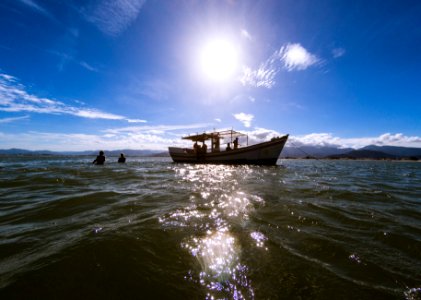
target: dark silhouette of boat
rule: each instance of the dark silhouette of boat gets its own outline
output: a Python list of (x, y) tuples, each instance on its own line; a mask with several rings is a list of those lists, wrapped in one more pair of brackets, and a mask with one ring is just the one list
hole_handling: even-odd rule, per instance
[[(223, 164), (241, 164), (264, 165), (275, 165), (284, 146), (287, 140), (289, 135), (273, 138), (269, 141), (264, 142), (248, 146), (248, 136), (239, 132), (232, 130), (225, 130), (186, 136), (181, 139), (190, 140), (194, 143), (193, 148), (189, 148), (169, 147), (169, 153), (174, 162), (187, 163), (200, 163)], [(239, 145), (239, 138), (243, 139), (247, 138), (246, 146)], [(222, 139), (227, 146), (224, 150), (220, 148)], [(210, 149), (207, 148), (206, 141), (210, 141)], [(202, 142), (202, 145), (197, 144)]]

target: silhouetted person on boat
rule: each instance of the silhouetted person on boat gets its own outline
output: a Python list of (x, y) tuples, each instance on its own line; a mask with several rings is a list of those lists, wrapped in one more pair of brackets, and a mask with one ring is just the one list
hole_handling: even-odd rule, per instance
[(123, 153), (121, 153), (119, 159), (118, 158), (118, 163), (125, 163), (126, 159)]
[(231, 151), (232, 150), (230, 146), (230, 143), (227, 143), (226, 151)]
[(104, 152), (102, 151), (100, 151), (99, 154), (93, 162), (93, 164), (99, 165), (103, 165), (105, 161), (105, 159)]
[(203, 143), (202, 148), (202, 152), (205, 153), (207, 152), (207, 147), (206, 143)]
[(193, 146), (193, 148), (196, 153), (199, 152), (199, 146), (197, 142), (198, 141), (196, 141)]
[(234, 150), (238, 149), (238, 138), (237, 136), (233, 142), (234, 146)]
[(215, 152), (219, 152), (220, 150), (220, 142), (219, 137), (216, 137), (214, 141), (213, 146), (214, 147), (212, 151)]

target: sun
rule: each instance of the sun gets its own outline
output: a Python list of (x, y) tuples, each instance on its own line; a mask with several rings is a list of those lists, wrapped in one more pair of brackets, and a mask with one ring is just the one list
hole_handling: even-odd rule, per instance
[(205, 43), (200, 52), (199, 63), (202, 73), (207, 77), (205, 78), (214, 81), (225, 81), (232, 78), (236, 71), (238, 63), (238, 52), (234, 44), (227, 40), (221, 39), (213, 39)]

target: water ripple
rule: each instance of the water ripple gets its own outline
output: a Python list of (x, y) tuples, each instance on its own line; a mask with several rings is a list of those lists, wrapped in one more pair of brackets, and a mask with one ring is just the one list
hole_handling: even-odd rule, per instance
[(7, 299), (33, 297), (47, 299), (57, 298), (65, 294), (76, 299), (77, 293), (105, 298), (139, 298), (139, 288), (145, 297), (155, 298), (242, 299), (338, 298), (347, 299), (420, 299), (421, 239), (421, 163), (350, 161), (327, 162), (310, 160), (286, 160), (276, 167), (173, 164), (166, 158), (129, 158), (125, 165), (107, 160), (106, 166), (92, 166), (90, 157), (5, 157), (0, 162), (0, 297)]

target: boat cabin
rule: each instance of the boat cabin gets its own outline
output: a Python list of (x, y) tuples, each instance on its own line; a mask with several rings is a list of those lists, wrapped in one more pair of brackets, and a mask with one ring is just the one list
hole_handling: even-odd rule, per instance
[[(210, 152), (213, 153), (224, 151), (237, 150), (240, 146), (239, 138), (242, 138), (242, 144), (245, 138), (245, 146), (248, 146), (248, 135), (232, 130), (226, 130), (224, 131), (218, 131), (207, 133), (205, 132), (201, 134), (191, 135), (186, 136), (181, 138), (185, 140), (190, 140), (194, 143), (193, 145), (193, 149), (187, 149), (194, 153), (208, 153), (206, 141), (210, 140)], [(221, 140), (223, 140), (222, 146), (223, 145), (227, 146), (221, 148)], [(197, 144), (202, 142), (202, 145)]]

